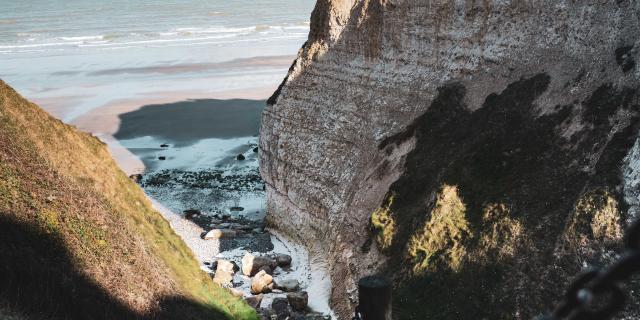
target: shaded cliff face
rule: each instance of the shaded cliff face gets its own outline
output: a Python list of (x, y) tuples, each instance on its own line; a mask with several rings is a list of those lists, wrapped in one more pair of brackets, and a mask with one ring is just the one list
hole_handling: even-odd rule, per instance
[(257, 315), (248, 305), (218, 287), (200, 268), (191, 251), (173, 231), (167, 221), (154, 210), (141, 189), (119, 169), (111, 158), (106, 146), (96, 138), (81, 132), (53, 118), (0, 81), (0, 318), (39, 319), (256, 319)]
[[(261, 172), (267, 184), (269, 217), (273, 225), (301, 238), (329, 260), (334, 287), (332, 301), (338, 313), (347, 318), (356, 302), (356, 280), (362, 276), (380, 270), (395, 279), (394, 312), (402, 318), (455, 318), (526, 319), (553, 305), (570, 279), (585, 266), (605, 264), (615, 258), (625, 226), (638, 211), (638, 95), (640, 71), (635, 65), (640, 53), (640, 3), (633, 1), (536, 1), (449, 1), (319, 0), (313, 13), (309, 39), (264, 113), (261, 134)], [(637, 304), (625, 312), (637, 315)]]

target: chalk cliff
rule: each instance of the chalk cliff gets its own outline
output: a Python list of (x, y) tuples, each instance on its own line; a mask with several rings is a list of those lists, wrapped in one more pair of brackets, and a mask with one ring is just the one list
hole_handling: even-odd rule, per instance
[[(543, 1), (347, 0), (319, 0), (312, 14), (310, 35), (285, 79), (264, 112), (260, 139), (261, 173), (267, 184), (269, 221), (274, 226), (296, 236), (327, 259), (333, 282), (332, 305), (346, 320), (357, 303), (356, 280), (373, 272), (384, 272), (394, 278), (394, 313), (401, 318), (526, 319), (553, 306), (572, 277), (586, 266), (607, 264), (617, 256), (624, 229), (639, 211), (640, 172), (638, 134), (640, 69), (635, 65), (640, 53), (640, 1)], [(630, 316), (639, 314), (637, 301), (624, 311)]]

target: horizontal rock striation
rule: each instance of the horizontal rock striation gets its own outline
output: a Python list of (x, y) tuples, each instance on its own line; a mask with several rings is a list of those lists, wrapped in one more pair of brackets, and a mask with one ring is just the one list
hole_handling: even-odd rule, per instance
[[(394, 312), (401, 318), (449, 318), (526, 319), (553, 306), (572, 277), (586, 266), (610, 263), (617, 255), (624, 229), (638, 212), (638, 169), (639, 69), (635, 66), (640, 54), (640, 3), (633, 1), (535, 1), (319, 0), (311, 17), (311, 33), (283, 83), (264, 112), (260, 140), (261, 173), (266, 183), (270, 224), (296, 236), (327, 258), (333, 282), (332, 304), (342, 318), (348, 318), (357, 302), (356, 282), (360, 277), (375, 272), (388, 273), (394, 280)], [(630, 316), (639, 315), (637, 302), (624, 311)]]

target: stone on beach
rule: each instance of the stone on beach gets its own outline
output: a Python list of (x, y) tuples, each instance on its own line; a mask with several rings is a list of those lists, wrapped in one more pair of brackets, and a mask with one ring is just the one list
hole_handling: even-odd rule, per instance
[(300, 284), (298, 280), (292, 279), (288, 279), (290, 280), (280, 280), (274, 283), (274, 288), (279, 289), (285, 292), (294, 292), (299, 290), (300, 286)]
[(232, 265), (233, 265), (233, 269), (234, 273), (239, 271), (240, 269), (240, 268), (236, 262), (235, 261), (231, 261)]
[(268, 266), (272, 269), (276, 267), (275, 261), (267, 257), (255, 256), (248, 252), (242, 258), (242, 273), (248, 276), (253, 276), (264, 266)]
[(261, 271), (265, 271), (267, 274), (272, 275), (273, 275), (273, 268), (272, 270), (271, 266), (265, 265), (259, 268), (258, 272)]
[(291, 311), (289, 305), (288, 299), (280, 297), (276, 298), (275, 297), (271, 305), (271, 308), (275, 313), (278, 317), (278, 319), (285, 319), (290, 315)]
[(214, 278), (213, 281), (223, 287), (231, 287), (232, 285), (233, 276), (234, 272), (232, 263), (226, 260), (218, 260)]
[(251, 287), (251, 293), (255, 295), (262, 293), (270, 293), (273, 288), (273, 278), (268, 274), (264, 271), (261, 271), (256, 274), (252, 280)]
[(308, 294), (305, 290), (301, 292), (289, 293), (287, 295), (287, 299), (289, 303), (293, 309), (299, 311), (303, 311), (307, 309), (308, 299)]
[(183, 211), (185, 218), (192, 218), (201, 214), (201, 211), (196, 209), (188, 209)]
[(263, 294), (259, 294), (257, 295), (245, 298), (245, 302), (250, 306), (255, 309), (259, 309), (262, 301), (263, 299)]
[(237, 233), (235, 230), (227, 229), (214, 229), (210, 231), (204, 236), (205, 241), (206, 240), (214, 239), (227, 238), (232, 238), (236, 237)]
[(143, 175), (141, 174), (133, 174), (128, 177), (136, 183), (140, 183), (142, 181), (143, 177)]
[(290, 266), (292, 261), (292, 257), (289, 255), (284, 254), (280, 254), (276, 256), (275, 259), (276, 262), (279, 267), (285, 267)]

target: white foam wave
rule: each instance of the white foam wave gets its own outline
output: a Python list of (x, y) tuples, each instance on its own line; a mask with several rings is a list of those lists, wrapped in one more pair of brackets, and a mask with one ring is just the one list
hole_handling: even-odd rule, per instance
[(41, 40), (40, 34), (30, 33), (22, 33), (19, 37), (30, 37), (27, 39), (23, 39), (16, 43), (0, 45), (1, 53), (22, 52), (32, 52), (36, 49), (49, 49), (54, 50), (76, 48), (109, 48), (120, 49), (141, 46), (167, 45), (172, 46), (184, 46), (210, 44), (214, 44), (221, 40), (237, 39), (233, 41), (225, 41), (220, 43), (255, 41), (263, 41), (276, 39), (299, 38), (307, 35), (309, 27), (305, 25), (296, 25), (285, 24), (281, 25), (266, 25), (229, 27), (221, 26), (199, 27), (181, 27), (161, 32), (131, 32), (127, 34), (73, 36), (63, 36)]
[(84, 36), (64, 37), (59, 37), (60, 40), (65, 41), (75, 42), (82, 41), (87, 41), (102, 40), (106, 37), (103, 35), (99, 35), (95, 36)]

